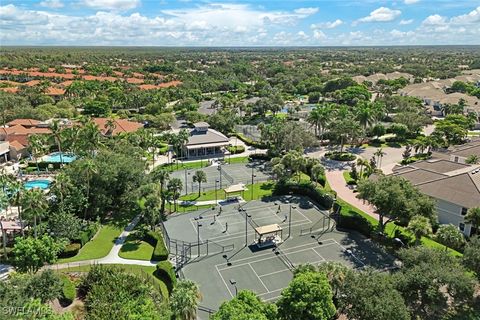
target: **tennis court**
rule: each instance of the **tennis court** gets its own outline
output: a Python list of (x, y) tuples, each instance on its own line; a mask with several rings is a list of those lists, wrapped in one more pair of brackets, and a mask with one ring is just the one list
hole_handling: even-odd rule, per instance
[[(242, 204), (223, 205), (221, 211), (217, 208), (181, 214), (170, 217), (164, 224), (171, 242), (170, 252), (175, 256), (179, 256), (185, 264), (180, 265), (183, 275), (199, 284), (203, 297), (201, 306), (217, 310), (223, 301), (230, 299), (240, 290), (245, 289), (253, 290), (264, 300), (276, 300), (293, 277), (292, 271), (296, 266), (307, 263), (318, 264), (328, 261), (338, 261), (354, 268), (369, 266), (376, 268), (384, 268), (393, 265), (393, 258), (378, 249), (362, 236), (356, 233), (346, 233), (335, 230), (334, 222), (329, 220), (328, 213), (314, 206), (307, 198), (286, 196), (260, 201), (253, 201)], [(281, 230), (281, 243), (262, 249), (257, 246), (258, 226), (278, 225)], [(208, 316), (200, 312), (200, 319), (208, 319)]]
[(207, 176), (207, 182), (202, 184), (202, 191), (211, 190), (217, 186), (218, 189), (222, 189), (228, 186), (239, 183), (250, 184), (252, 180), (252, 171), (253, 173), (255, 182), (266, 181), (271, 177), (267, 167), (263, 161), (254, 161), (247, 163), (242, 163), (226, 164), (219, 166), (212, 166), (199, 169), (182, 170), (173, 172), (172, 177), (181, 179), (184, 186), (181, 194), (198, 192), (198, 183), (194, 183), (192, 178), (196, 170), (201, 170), (205, 172)]

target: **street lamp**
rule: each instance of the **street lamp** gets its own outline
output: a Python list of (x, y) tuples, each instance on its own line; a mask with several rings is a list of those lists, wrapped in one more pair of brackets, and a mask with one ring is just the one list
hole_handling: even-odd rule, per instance
[(296, 207), (291, 204), (293, 203), (286, 201), (290, 204), (289, 215), (289, 222), (288, 229), (289, 227), (288, 237), (286, 238), (290, 238), (291, 234), (291, 224), (292, 220), (291, 217), (292, 213), (292, 209), (296, 209)]
[(251, 178), (252, 176), (251, 187), (251, 200), (253, 200), (254, 192), (254, 179), (256, 176), (254, 173), (254, 168), (252, 165), (252, 174)]
[(221, 165), (219, 164), (217, 168), (217, 169), (219, 172), (219, 176), (220, 188), (222, 188), (222, 178)]
[(190, 173), (189, 173), (187, 168), (185, 168), (185, 194), (188, 194), (188, 186), (187, 175), (190, 175)]
[(200, 255), (200, 228), (202, 225), (199, 220), (200, 217), (195, 217), (194, 219), (196, 220), (197, 224), (197, 251), (199, 257)]
[(238, 289), (236, 284), (237, 284), (236, 280), (232, 278), (232, 279), (229, 280), (230, 284), (234, 286), (235, 290), (235, 296), (239, 295), (238, 294)]
[(217, 185), (219, 181), (220, 180), (215, 180), (215, 206), (218, 205), (217, 190)]

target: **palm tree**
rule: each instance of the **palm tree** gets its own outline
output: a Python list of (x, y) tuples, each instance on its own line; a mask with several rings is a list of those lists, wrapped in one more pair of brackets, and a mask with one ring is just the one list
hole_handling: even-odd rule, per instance
[(54, 181), (52, 185), (52, 191), (58, 191), (55, 193), (59, 195), (61, 208), (63, 209), (65, 193), (65, 190), (71, 183), (69, 176), (62, 172), (56, 176)]
[(174, 211), (178, 210), (177, 209), (177, 201), (179, 194), (183, 187), (182, 181), (178, 178), (173, 178), (169, 180), (167, 186), (168, 191), (171, 192), (173, 198), (174, 204)]
[(189, 132), (187, 130), (183, 129), (178, 133), (178, 146), (180, 149), (180, 151), (183, 159), (184, 155), (184, 150), (183, 146), (187, 143), (190, 136)]
[(432, 227), (430, 221), (427, 217), (421, 216), (414, 216), (410, 221), (407, 227), (408, 230), (413, 233), (415, 237), (415, 241), (416, 245), (419, 245), (422, 237), (425, 236), (432, 234)]
[(80, 138), (83, 145), (82, 151), (86, 154), (93, 156), (96, 149), (97, 150), (101, 143), (101, 134), (99, 129), (97, 125), (93, 122), (89, 120), (83, 126), (80, 130)]
[(465, 221), (466, 222), (472, 224), (472, 227), (476, 229), (477, 231), (480, 226), (480, 207), (475, 207), (468, 209), (467, 213), (464, 219)]
[(367, 129), (368, 127), (372, 126), (375, 120), (374, 113), (372, 109), (368, 103), (363, 103), (356, 107), (356, 118), (359, 123), (362, 127), (364, 131), (365, 136), (366, 135)]
[(367, 167), (369, 163), (368, 160), (366, 160), (362, 158), (359, 157), (357, 160), (356, 164), (360, 167), (360, 170), (359, 175), (360, 179), (363, 178), (363, 169)]
[(45, 152), (46, 148), (46, 143), (47, 143), (45, 135), (32, 135), (28, 137), (29, 143), (30, 144), (28, 144), (30, 152), (32, 156), (35, 160), (37, 171), (39, 171), (38, 160), (38, 158), (42, 156)]
[(385, 155), (387, 154), (382, 150), (384, 149), (380, 148), (379, 149), (378, 148), (374, 154), (378, 159), (377, 164), (378, 162), (378, 168), (381, 168), (381, 162), (383, 158), (384, 154)]
[(58, 120), (54, 120), (51, 127), (52, 135), (58, 148), (60, 156), (60, 161), (61, 165), (63, 165), (63, 161), (62, 148), (61, 149), (62, 144), (61, 137), (61, 133), (62, 129)]
[(197, 182), (199, 186), (198, 197), (200, 197), (201, 193), (201, 184), (207, 182), (207, 176), (205, 172), (201, 170), (197, 170), (193, 176), (193, 182)]
[(325, 172), (325, 171), (324, 167), (320, 164), (317, 164), (313, 166), (311, 170), (311, 177), (310, 177), (315, 183), (316, 186), (318, 182), (318, 178), (324, 174)]
[(158, 167), (152, 172), (153, 180), (159, 183), (160, 185), (160, 194), (162, 199), (160, 211), (162, 215), (164, 214), (165, 210), (165, 197), (166, 199), (165, 190), (165, 186), (170, 177), (170, 173), (166, 170), (161, 168), (162, 167)]
[[(88, 158), (85, 158), (81, 163), (81, 169), (85, 178), (86, 184), (86, 195), (87, 203), (89, 200), (91, 184), (91, 178), (93, 174), (97, 173), (97, 168), (96, 164), (92, 159)], [(87, 215), (88, 206), (86, 203), (84, 213), (84, 219), (86, 219)]]
[(117, 126), (115, 120), (113, 119), (107, 119), (106, 123), (105, 123), (104, 127), (106, 130), (105, 135), (108, 136), (113, 136), (113, 133)]
[(33, 219), (34, 225), (34, 237), (37, 238), (37, 218), (39, 219), (41, 224), (41, 218), (45, 213), (48, 207), (48, 204), (46, 199), (45, 194), (42, 190), (35, 188), (34, 189), (26, 190), (23, 194), (21, 201), (22, 208), (23, 212), (27, 219)]
[(189, 280), (183, 280), (178, 282), (174, 289), (170, 298), (170, 305), (172, 309), (175, 319), (180, 320), (192, 320), (197, 319), (197, 308), (201, 299), (201, 295), (198, 287), (193, 281)]
[(22, 218), (23, 214), (22, 213), (22, 207), (20, 201), (21, 203), (22, 194), (24, 190), (23, 184), (22, 182), (17, 180), (18, 179), (12, 179), (9, 183), (9, 187), (11, 191), (11, 192), (16, 196), (9, 201), (14, 201), (14, 203), (17, 207), (18, 213), (18, 220), (20, 221), (22, 237), (24, 235), (24, 231), (23, 227)]
[(442, 225), (437, 229), (436, 237), (440, 243), (442, 243), (445, 247), (446, 252), (449, 247), (454, 249), (458, 249), (465, 241), (464, 236), (460, 231), (457, 226), (451, 224), (446, 225)]

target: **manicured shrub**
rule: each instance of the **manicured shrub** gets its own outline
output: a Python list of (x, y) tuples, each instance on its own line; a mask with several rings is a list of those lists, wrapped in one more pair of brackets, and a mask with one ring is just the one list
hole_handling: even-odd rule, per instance
[(286, 182), (280, 183), (280, 182), (275, 185), (275, 189), (273, 191), (273, 195), (283, 195), (291, 193), (309, 197), (311, 200), (327, 210), (331, 208), (333, 204), (333, 197), (329, 194), (317, 188), (311, 183), (302, 183), (300, 184), (292, 182)]
[(59, 256), (62, 258), (67, 258), (72, 257), (78, 254), (79, 249), (80, 251), (81, 245), (80, 243), (69, 243), (60, 254)]
[(243, 153), (245, 151), (245, 147), (241, 145), (242, 146), (229, 146), (227, 147), (228, 151), (232, 154), (236, 154)]
[(171, 293), (176, 283), (176, 276), (175, 271), (172, 265), (169, 261), (162, 261), (157, 264), (155, 273), (154, 274), (155, 276), (166, 284), (169, 291)]
[(258, 153), (254, 154), (250, 154), (249, 157), (250, 160), (261, 160), (270, 161), (272, 159), (272, 155), (271, 155), (264, 153)]
[(74, 284), (66, 275), (62, 275), (61, 278), (63, 285), (62, 290), (62, 294), (61, 301), (62, 299), (62, 304), (66, 305), (70, 305), (72, 303), (76, 296), (76, 289)]
[(356, 159), (356, 155), (351, 153), (345, 152), (327, 152), (324, 156), (331, 160), (342, 161), (352, 161)]
[(239, 133), (233, 133), (232, 136), (236, 136), (239, 139), (243, 141), (246, 145), (261, 149), (266, 149), (269, 147), (265, 144), (260, 142), (253, 141), (253, 140), (246, 137), (243, 134)]
[(373, 224), (364, 217), (357, 213), (351, 210), (346, 212), (343, 208), (341, 214), (338, 220), (337, 224), (339, 227), (358, 231), (366, 237), (370, 237), (375, 228)]
[(154, 250), (152, 254), (152, 258), (150, 258), (154, 261), (163, 261), (168, 259), (169, 254), (164, 242), (162, 235), (158, 232), (150, 231), (146, 233), (144, 240), (154, 247)]

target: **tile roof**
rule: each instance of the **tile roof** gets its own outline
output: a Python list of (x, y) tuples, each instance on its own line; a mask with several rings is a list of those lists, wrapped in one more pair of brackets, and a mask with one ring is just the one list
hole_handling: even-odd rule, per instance
[(108, 130), (105, 126), (109, 120), (113, 120), (115, 122), (115, 126), (116, 126), (111, 135), (115, 135), (121, 133), (127, 133), (134, 132), (143, 127), (143, 123), (134, 122), (129, 120), (123, 119), (98, 118), (93, 118), (92, 120), (98, 127), (102, 134), (106, 135)]
[(198, 131), (193, 128), (190, 132), (190, 136), (186, 145), (187, 147), (189, 146), (207, 144), (217, 143), (228, 144), (230, 139), (218, 131), (209, 128), (207, 131)]
[[(480, 206), (480, 172), (473, 174), (480, 166), (473, 166), (460, 164), (445, 160), (440, 160), (433, 162), (423, 161), (403, 167), (394, 167), (394, 173), (391, 175), (403, 177), (419, 188), (425, 194), (432, 197), (450, 202), (468, 208)], [(431, 170), (443, 171), (443, 173), (439, 173)]]
[(45, 93), (47, 95), (58, 96), (63, 95), (65, 94), (65, 90), (60, 88), (52, 87), (48, 87)]
[(22, 145), (18, 140), (14, 140), (10, 142), (9, 141), (10, 148), (12, 148), (16, 150), (17, 151), (22, 150), (26, 148), (26, 146)]
[(40, 121), (34, 119), (28, 118), (18, 118), (20, 119), (16, 119), (9, 122), (6, 124), (9, 126), (21, 125), (27, 127), (33, 126), (37, 126), (40, 122)]

